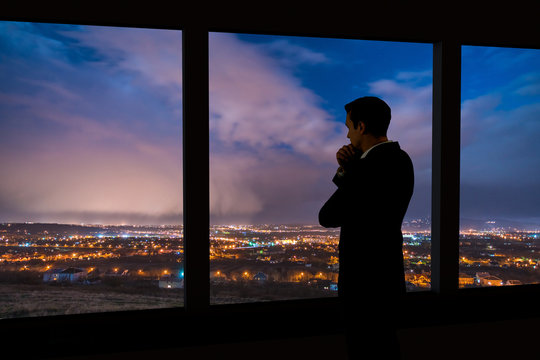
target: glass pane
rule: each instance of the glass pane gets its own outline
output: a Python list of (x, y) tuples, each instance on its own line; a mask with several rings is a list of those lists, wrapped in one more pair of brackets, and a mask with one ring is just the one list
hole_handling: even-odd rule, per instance
[(462, 49), (462, 94), (461, 177), (460, 254), (460, 287), (499, 286), (538, 283), (540, 278), (540, 151), (538, 139), (540, 135), (540, 50), (527, 49), (465, 46)]
[(183, 281), (181, 123), (181, 33), (177, 31), (13, 22), (0, 22), (0, 223), (0, 318), (100, 312), (183, 306)]
[[(209, 41), (210, 93), (211, 303), (225, 303), (337, 296), (339, 228), (327, 229), (318, 225), (318, 211), (335, 189), (332, 178), (337, 169), (336, 151), (347, 142), (344, 105), (358, 97), (368, 95), (379, 96), (388, 102), (394, 114), (388, 137), (397, 141), (410, 155), (415, 165), (416, 187), (403, 227), (405, 235), (404, 253), (409, 289), (430, 288), (431, 120), (432, 68), (432, 45), (386, 42), (221, 33), (211, 33)], [(362, 266), (362, 256), (376, 257), (381, 260), (376, 265), (385, 266), (384, 254), (359, 254), (359, 271)], [(362, 271), (362, 276), (376, 276), (376, 268)]]

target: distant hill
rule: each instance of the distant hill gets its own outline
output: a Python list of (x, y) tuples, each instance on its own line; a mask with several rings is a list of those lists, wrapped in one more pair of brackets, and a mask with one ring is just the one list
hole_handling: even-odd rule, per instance
[(11, 223), (5, 224), (0, 224), (0, 231), (10, 233), (46, 234), (71, 235), (93, 235), (101, 232), (104, 228), (102, 227), (89, 225), (89, 226), (83, 225), (48, 223)]
[(32, 234), (65, 235), (68, 236), (73, 235), (90, 236), (94, 236), (98, 234), (109, 235), (115, 235), (126, 231), (163, 228), (178, 229), (182, 227), (177, 225), (163, 226), (142, 226), (120, 225), (91, 225), (69, 224), (47, 223), (32, 223), (4, 223), (0, 224), (0, 233), (4, 233), (15, 234), (13, 233)]

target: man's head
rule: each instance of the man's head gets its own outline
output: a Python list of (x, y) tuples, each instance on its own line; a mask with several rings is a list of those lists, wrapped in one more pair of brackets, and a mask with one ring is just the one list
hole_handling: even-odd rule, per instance
[(351, 140), (351, 144), (358, 149), (362, 149), (364, 145), (380, 139), (386, 139), (387, 130), (391, 119), (391, 111), (389, 106), (382, 100), (376, 97), (366, 96), (357, 99), (345, 105), (345, 109), (347, 114), (346, 124), (349, 130), (347, 137)]

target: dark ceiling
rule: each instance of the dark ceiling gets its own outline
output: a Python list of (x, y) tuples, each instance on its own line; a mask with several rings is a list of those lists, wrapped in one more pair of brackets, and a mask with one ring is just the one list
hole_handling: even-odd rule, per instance
[(186, 26), (197, 26), (213, 31), (243, 32), (387, 40), (431, 42), (443, 40), (456, 40), (464, 44), (475, 45), (491, 45), (540, 48), (540, 27), (538, 23), (540, 1), (484, 2), (480, 5), (465, 5), (454, 1), (450, 3), (415, 1), (375, 2), (371, 3), (353, 2), (341, 5), (336, 2), (321, 2), (317, 5), (307, 6), (294, 3), (273, 1), (269, 2), (252, 2), (244, 6), (229, 2), (214, 4), (206, 3), (138, 2), (134, 5), (113, 7), (94, 2), (73, 2), (67, 5), (31, 5), (24, 3), (2, 5), (0, 20), (71, 23), (81, 24), (168, 28), (180, 29)]

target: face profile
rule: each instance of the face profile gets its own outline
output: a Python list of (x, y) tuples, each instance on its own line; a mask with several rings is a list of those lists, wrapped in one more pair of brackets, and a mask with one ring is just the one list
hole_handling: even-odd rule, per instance
[(361, 146), (362, 136), (364, 132), (365, 127), (363, 123), (364, 122), (359, 121), (357, 126), (354, 125), (350, 118), (350, 113), (351, 112), (347, 113), (346, 121), (346, 125), (348, 129), (347, 137), (350, 141), (352, 146), (357, 150), (361, 151)]

